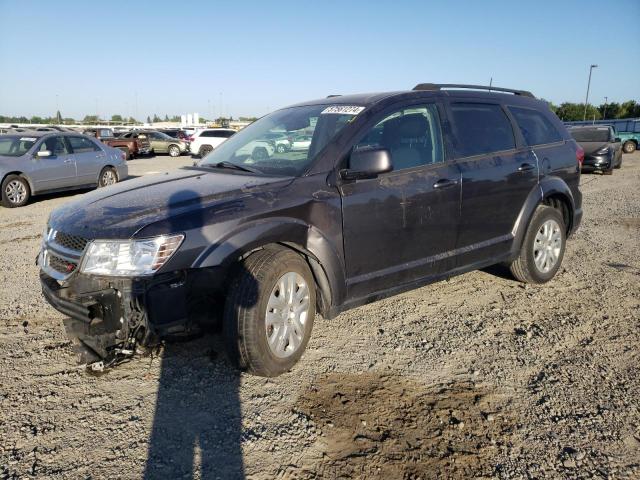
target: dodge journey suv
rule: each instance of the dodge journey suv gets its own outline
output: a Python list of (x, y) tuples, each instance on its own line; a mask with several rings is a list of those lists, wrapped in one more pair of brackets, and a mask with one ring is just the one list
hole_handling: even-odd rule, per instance
[[(329, 97), (277, 110), (238, 132), (193, 166), (170, 173), (146, 176), (90, 193), (53, 211), (48, 221), (39, 258), (43, 294), (52, 306), (66, 315), (66, 331), (77, 341), (83, 362), (109, 366), (164, 338), (195, 333), (220, 324), (231, 359), (238, 367), (258, 375), (275, 376), (288, 370), (300, 359), (309, 340), (316, 315), (331, 319), (345, 310), (445, 278), (498, 263), (507, 264), (518, 281), (542, 284), (552, 279), (561, 265), (567, 237), (578, 227), (582, 215), (579, 179), (583, 152), (548, 106), (525, 91), (461, 85), (420, 84), (410, 91)], [(292, 137), (309, 136), (306, 147), (256, 156), (248, 146), (280, 132)]]

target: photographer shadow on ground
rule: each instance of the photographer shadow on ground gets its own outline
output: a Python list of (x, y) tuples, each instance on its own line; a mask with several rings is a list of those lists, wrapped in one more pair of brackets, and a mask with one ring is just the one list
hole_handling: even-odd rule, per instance
[[(208, 334), (191, 341), (166, 341), (161, 363), (161, 373), (144, 477), (146, 479), (176, 478), (229, 479), (244, 478), (244, 471), (241, 442), (242, 426), (242, 412), (239, 393), (240, 381), (240, 372), (225, 361), (222, 334)], [(172, 195), (168, 202), (172, 232), (198, 231), (204, 220), (201, 202), (196, 192), (183, 190)], [(219, 311), (211, 313), (221, 318), (223, 305), (219, 305)]]

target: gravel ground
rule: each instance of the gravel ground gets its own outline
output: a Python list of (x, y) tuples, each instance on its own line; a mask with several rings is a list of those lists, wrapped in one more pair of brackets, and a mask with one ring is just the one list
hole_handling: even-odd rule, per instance
[[(501, 269), (474, 272), (348, 312), (331, 321), (318, 319), (306, 355), (292, 372), (271, 380), (237, 373), (227, 365), (219, 337), (209, 336), (189, 342), (167, 345), (153, 356), (136, 359), (98, 377), (76, 366), (62, 327), (61, 316), (42, 300), (34, 261), (48, 213), (73, 195), (46, 196), (19, 210), (0, 209), (0, 365), (0, 478), (54, 477), (59, 478), (291, 478), (640, 478), (640, 152), (624, 156), (624, 166), (612, 176), (586, 175), (582, 177), (585, 216), (582, 227), (568, 244), (563, 267), (552, 283), (531, 287), (514, 282)], [(131, 174), (138, 175), (191, 163), (189, 159), (156, 158), (130, 161)]]

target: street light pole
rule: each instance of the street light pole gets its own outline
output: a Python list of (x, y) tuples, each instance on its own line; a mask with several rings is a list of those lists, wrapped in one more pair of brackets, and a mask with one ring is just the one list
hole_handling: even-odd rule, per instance
[(608, 97), (605, 96), (604, 98), (605, 100), (603, 116), (603, 120), (606, 120), (606, 113), (607, 109)]
[(587, 91), (586, 93), (585, 106), (584, 110), (583, 121), (586, 121), (586, 117), (588, 104), (588, 99), (589, 95), (590, 85), (592, 73), (593, 68), (597, 68), (598, 66), (599, 65), (592, 64), (590, 67), (588, 81)]

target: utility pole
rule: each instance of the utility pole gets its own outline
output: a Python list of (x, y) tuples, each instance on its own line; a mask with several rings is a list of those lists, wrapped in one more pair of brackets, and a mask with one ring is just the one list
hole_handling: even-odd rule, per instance
[(586, 119), (587, 109), (588, 105), (588, 101), (592, 72), (593, 68), (597, 68), (599, 66), (595, 64), (591, 64), (593, 65), (590, 65), (589, 73), (587, 90), (586, 95), (584, 112), (583, 119), (584, 122)]
[(603, 116), (603, 119), (606, 120), (606, 113), (607, 109), (608, 97), (605, 96), (604, 98), (605, 100)]

